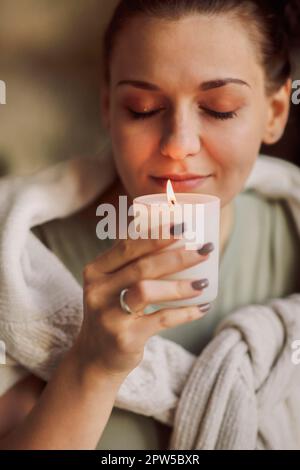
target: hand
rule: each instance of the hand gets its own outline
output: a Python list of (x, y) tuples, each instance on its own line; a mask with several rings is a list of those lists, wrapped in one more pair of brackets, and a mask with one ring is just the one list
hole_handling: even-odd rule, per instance
[[(154, 304), (162, 301), (179, 300), (197, 297), (207, 285), (197, 282), (198, 286), (193, 286), (195, 280), (159, 280), (159, 278), (178, 272), (204, 261), (209, 257), (209, 253), (201, 254), (197, 251), (186, 250), (185, 246), (165, 251), (160, 251), (173, 243), (177, 240), (171, 235), (170, 239), (155, 239), (121, 240), (109, 250), (102, 254), (86, 266), (83, 272), (84, 290), (84, 318), (78, 341), (85, 365), (104, 371), (111, 377), (119, 377), (124, 379), (142, 361), (145, 343), (152, 336), (165, 329), (172, 328), (184, 323), (201, 318), (208, 309), (207, 304), (201, 311), (201, 306), (192, 306), (181, 308), (169, 308), (161, 310), (149, 315), (144, 315), (144, 309), (150, 304)], [(135, 313), (127, 315), (120, 307), (120, 291), (125, 288), (129, 289), (126, 295), (126, 302)], [(208, 251), (214, 250), (212, 245)]]

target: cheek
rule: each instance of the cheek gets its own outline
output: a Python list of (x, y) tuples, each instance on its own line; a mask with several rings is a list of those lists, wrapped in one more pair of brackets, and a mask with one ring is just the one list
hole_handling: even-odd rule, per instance
[(229, 171), (236, 173), (243, 174), (247, 173), (255, 161), (261, 145), (261, 127), (260, 120), (255, 117), (248, 116), (243, 118), (237, 118), (230, 126), (229, 123), (224, 123), (224, 127), (218, 133), (214, 128), (214, 132), (207, 132), (205, 144), (209, 154), (214, 158), (219, 168), (225, 172)]
[(155, 139), (153, 133), (149, 131), (149, 128), (140, 123), (123, 122), (115, 120), (110, 132), (115, 163), (118, 172), (128, 193), (133, 197), (144, 194), (145, 184), (146, 186), (145, 176), (149, 170), (147, 170), (152, 155), (155, 155)]
[(158, 137), (157, 130), (145, 123), (132, 121), (119, 118), (113, 121), (114, 123), (111, 129), (111, 134), (112, 144), (116, 160), (124, 162), (124, 166), (130, 167), (131, 171), (135, 168), (139, 168), (149, 158), (156, 153), (157, 143)]
[(243, 188), (257, 158), (261, 144), (261, 128), (259, 120), (249, 117), (227, 126), (228, 122), (219, 132), (207, 132), (205, 146), (209, 156), (213, 161), (216, 168), (217, 182), (217, 192), (219, 192), (223, 199), (228, 201), (238, 194)]

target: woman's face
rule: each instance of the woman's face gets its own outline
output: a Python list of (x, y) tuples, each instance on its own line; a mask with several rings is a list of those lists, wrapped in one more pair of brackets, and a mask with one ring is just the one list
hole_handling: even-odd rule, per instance
[(104, 111), (105, 121), (110, 134), (116, 167), (127, 194), (132, 198), (145, 194), (165, 192), (167, 180), (158, 180), (157, 177), (188, 174), (206, 176), (206, 179), (194, 181), (194, 186), (172, 182), (175, 192), (186, 192), (204, 193), (218, 196), (224, 208), (242, 189), (256, 159), (265, 133), (269, 114), (269, 100), (265, 93), (265, 80), (263, 68), (258, 63), (256, 45), (252, 44), (244, 26), (237, 20), (224, 15), (210, 17), (202, 15), (192, 15), (177, 21), (168, 21), (142, 17), (131, 20), (119, 37), (112, 57), (110, 89), (106, 91)]

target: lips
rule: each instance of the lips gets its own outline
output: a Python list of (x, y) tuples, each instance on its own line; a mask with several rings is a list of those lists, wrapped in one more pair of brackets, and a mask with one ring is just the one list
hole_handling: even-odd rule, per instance
[(151, 177), (156, 184), (165, 189), (168, 181), (170, 179), (173, 187), (175, 191), (184, 191), (188, 189), (194, 189), (201, 186), (203, 184), (209, 179), (211, 175), (207, 176), (197, 176), (193, 175), (192, 178), (189, 174), (188, 176), (184, 175), (169, 175), (168, 177), (164, 176), (165, 177)]
[(210, 175), (205, 175), (189, 174), (185, 174), (181, 175), (179, 174), (173, 175), (169, 174), (171, 175), (154, 176), (152, 177), (162, 180), (168, 180), (170, 179), (172, 181), (185, 181), (203, 178), (206, 178)]

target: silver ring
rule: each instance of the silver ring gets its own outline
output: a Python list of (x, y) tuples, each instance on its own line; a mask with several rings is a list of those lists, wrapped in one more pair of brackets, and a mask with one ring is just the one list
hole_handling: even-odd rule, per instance
[(123, 311), (128, 314), (133, 314), (136, 312), (133, 312), (125, 301), (124, 298), (126, 294), (129, 289), (127, 288), (126, 288), (122, 290), (120, 294), (120, 305)]

